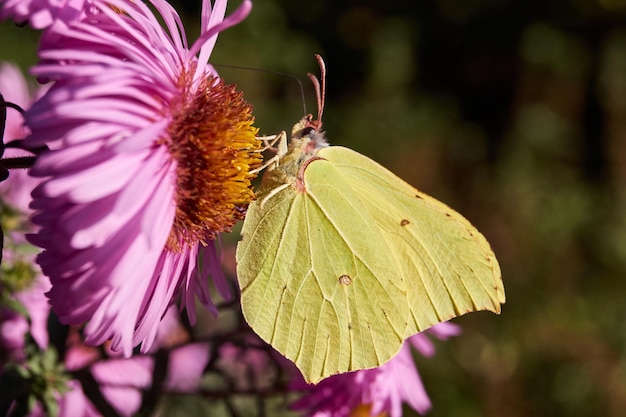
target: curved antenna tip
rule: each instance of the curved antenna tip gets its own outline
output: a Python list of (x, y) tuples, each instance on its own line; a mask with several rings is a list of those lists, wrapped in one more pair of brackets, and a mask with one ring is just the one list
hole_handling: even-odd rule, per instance
[(315, 54), (316, 61), (317, 61), (320, 68), (320, 80), (314, 74), (308, 73), (307, 75), (312, 82), (314, 86), (316, 94), (318, 111), (317, 118), (316, 122), (310, 122), (312, 126), (317, 130), (321, 129), (322, 123), (322, 117), (324, 109), (325, 104), (326, 86), (326, 67), (325, 63), (323, 59), (320, 54)]

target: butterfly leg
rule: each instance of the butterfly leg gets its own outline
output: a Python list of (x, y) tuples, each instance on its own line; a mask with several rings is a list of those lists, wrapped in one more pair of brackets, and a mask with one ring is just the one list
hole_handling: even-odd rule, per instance
[(276, 142), (282, 139), (280, 137), (286, 133), (282, 132), (281, 133), (273, 135), (261, 136), (255, 138), (263, 142), (265, 146), (259, 150), (255, 151), (258, 152), (263, 152), (269, 149), (273, 149)]
[[(262, 140), (266, 146), (257, 152), (262, 152), (266, 150), (275, 150), (276, 154), (262, 165), (262, 166), (256, 169), (250, 171), (251, 174), (256, 174), (267, 168), (271, 170), (278, 166), (278, 163), (281, 157), (287, 153), (287, 138), (286, 133), (283, 131), (279, 133), (280, 134), (261, 137), (257, 137), (258, 140)], [(274, 148), (274, 146), (278, 141), (278, 146)]]
[(271, 198), (283, 190), (292, 185), (289, 183), (285, 183), (280, 186), (273, 189), (261, 200), (260, 204), (260, 208), (262, 209), (265, 203)]

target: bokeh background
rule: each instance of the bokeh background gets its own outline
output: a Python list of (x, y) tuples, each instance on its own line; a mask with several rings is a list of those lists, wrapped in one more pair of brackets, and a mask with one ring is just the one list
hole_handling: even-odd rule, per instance
[[(465, 215), (487, 236), (501, 264), (508, 299), (500, 316), (479, 312), (454, 320), (463, 326), (463, 336), (438, 344), (435, 359), (415, 358), (435, 408), (428, 415), (464, 417), (493, 416), (623, 416), (626, 411), (626, 61), (626, 0), (418, 0), (354, 1), (342, 0), (256, 0), (250, 18), (221, 35), (212, 62), (292, 74), (303, 80), (308, 112), (315, 112), (314, 92), (305, 74), (319, 71), (313, 56), (317, 52), (326, 59), (329, 83), (323, 125), (332, 144), (348, 146), (378, 161), (415, 186), (445, 202)], [(258, 126), (265, 135), (289, 129), (304, 113), (298, 84), (290, 78), (264, 72), (217, 67), (227, 82), (236, 83), (254, 106)], [(25, 68), (34, 63), (37, 34), (5, 22), (0, 25), (0, 59), (11, 59)], [(191, 40), (196, 37), (200, 0), (173, 1), (187, 24)], [(225, 242), (234, 245), (236, 234)]]

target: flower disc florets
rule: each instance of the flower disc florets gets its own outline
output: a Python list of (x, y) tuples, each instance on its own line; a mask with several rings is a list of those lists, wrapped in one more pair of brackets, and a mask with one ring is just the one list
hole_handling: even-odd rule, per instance
[(250, 182), (255, 176), (249, 172), (260, 165), (262, 158), (258, 150), (261, 141), (255, 140), (257, 129), (252, 126), (253, 120), (251, 107), (243, 98), (243, 94), (212, 75), (203, 80), (190, 101), (183, 104), (174, 114), (174, 120), (169, 129), (170, 152), (177, 161), (176, 217), (168, 243), (169, 249), (177, 251), (179, 242), (193, 244), (215, 238), (218, 233), (230, 230), (231, 226), (243, 217), (243, 208), (254, 198)]

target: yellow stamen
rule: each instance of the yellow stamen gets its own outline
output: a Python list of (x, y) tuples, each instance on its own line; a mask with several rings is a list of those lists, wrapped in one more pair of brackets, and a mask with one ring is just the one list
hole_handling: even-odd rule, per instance
[[(168, 249), (178, 251), (182, 242), (189, 244), (202, 243), (215, 238), (218, 233), (230, 230), (237, 221), (243, 218), (247, 206), (254, 198), (250, 181), (257, 175), (252, 171), (261, 165), (262, 157), (258, 151), (262, 142), (255, 139), (258, 129), (252, 126), (254, 120), (251, 107), (243, 98), (243, 94), (230, 85), (224, 84), (222, 80), (209, 76), (203, 80), (192, 96), (177, 106), (169, 132), (171, 153), (178, 163), (177, 172), (176, 218), (168, 242)], [(181, 85), (190, 85), (189, 78), (184, 76), (181, 80)]]

